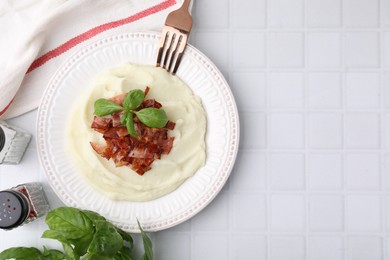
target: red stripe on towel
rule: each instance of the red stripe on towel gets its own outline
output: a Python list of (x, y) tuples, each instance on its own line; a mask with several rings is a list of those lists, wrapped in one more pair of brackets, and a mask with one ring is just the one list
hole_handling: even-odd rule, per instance
[(79, 44), (105, 31), (136, 21), (153, 14), (168, 8), (176, 4), (176, 0), (167, 0), (156, 5), (142, 11), (126, 18), (111, 22), (100, 25), (89, 30), (69, 40), (63, 44), (39, 57), (32, 63), (27, 72), (28, 73), (41, 66), (50, 60), (58, 56)]
[(12, 103), (14, 99), (14, 97), (2, 111), (0, 111), (0, 116), (4, 114), (10, 106)]

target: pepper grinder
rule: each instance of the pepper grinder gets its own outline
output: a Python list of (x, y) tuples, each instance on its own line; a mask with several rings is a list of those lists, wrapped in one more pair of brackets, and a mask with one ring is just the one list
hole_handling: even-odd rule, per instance
[(47, 213), (50, 208), (43, 191), (42, 185), (39, 183), (27, 183), (25, 184), (21, 184), (15, 187), (6, 190), (0, 191), (0, 229), (9, 230), (33, 221)]

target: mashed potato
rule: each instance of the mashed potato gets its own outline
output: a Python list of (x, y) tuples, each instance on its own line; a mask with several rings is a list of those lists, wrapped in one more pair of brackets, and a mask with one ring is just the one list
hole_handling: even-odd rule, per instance
[[(71, 113), (66, 131), (66, 135), (68, 148), (79, 170), (93, 187), (113, 200), (144, 201), (155, 199), (169, 193), (174, 190), (204, 165), (206, 156), (205, 146), (206, 116), (199, 97), (195, 96), (189, 87), (177, 77), (173, 76), (162, 69), (153, 66), (137, 65), (128, 63), (108, 70), (98, 75), (91, 88), (76, 101)], [(168, 155), (162, 155), (161, 160), (155, 160), (152, 165), (152, 169), (147, 171), (142, 177), (127, 167), (116, 167), (113, 161), (104, 159), (94, 151), (90, 145), (90, 141), (104, 144), (103, 136), (90, 128), (94, 115), (94, 102), (100, 98), (108, 98), (135, 89), (144, 90), (147, 85), (151, 88), (146, 98), (153, 98), (161, 103), (170, 120), (176, 123), (175, 129), (168, 133), (175, 138), (172, 150)]]

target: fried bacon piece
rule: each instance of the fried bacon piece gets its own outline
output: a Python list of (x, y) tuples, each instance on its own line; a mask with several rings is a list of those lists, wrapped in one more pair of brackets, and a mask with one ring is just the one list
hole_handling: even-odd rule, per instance
[[(133, 116), (135, 129), (137, 134), (137, 138), (129, 135), (126, 127), (121, 124), (120, 119), (123, 112), (119, 112), (107, 117), (101, 117), (95, 116), (91, 126), (92, 129), (102, 134), (106, 144), (101, 144), (90, 142), (93, 149), (104, 158), (108, 160), (112, 159), (117, 167), (125, 166), (129, 167), (140, 175), (151, 169), (151, 165), (155, 159), (160, 159), (162, 154), (169, 154), (173, 145), (174, 137), (168, 137), (168, 131), (173, 130), (175, 126), (174, 122), (169, 121), (164, 128), (152, 128), (148, 127), (139, 121), (137, 117)], [(161, 104), (153, 99), (148, 99), (143, 101), (139, 109), (150, 107), (160, 108)], [(119, 103), (124, 101), (119, 95), (109, 100)], [(148, 86), (145, 91), (146, 95), (149, 90)]]

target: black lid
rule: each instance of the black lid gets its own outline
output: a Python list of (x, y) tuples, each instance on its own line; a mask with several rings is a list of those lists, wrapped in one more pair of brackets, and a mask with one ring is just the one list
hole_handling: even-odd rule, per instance
[(4, 131), (0, 125), (0, 153), (3, 149), (5, 144), (6, 139)]
[(29, 213), (29, 205), (27, 199), (21, 194), (15, 191), (9, 190), (0, 191), (0, 229), (11, 229), (20, 225), (24, 222), (27, 217)]

